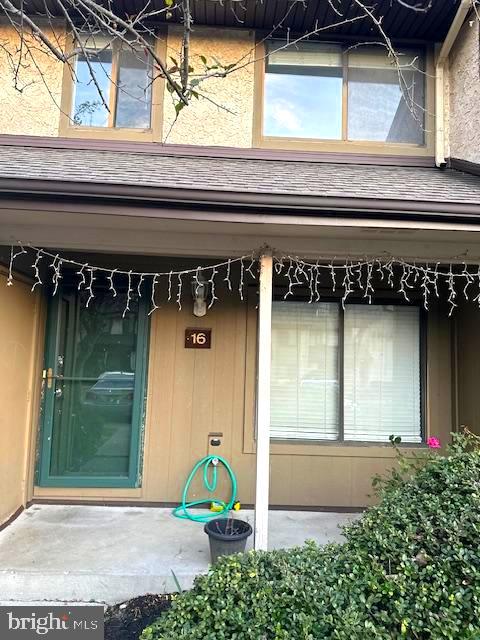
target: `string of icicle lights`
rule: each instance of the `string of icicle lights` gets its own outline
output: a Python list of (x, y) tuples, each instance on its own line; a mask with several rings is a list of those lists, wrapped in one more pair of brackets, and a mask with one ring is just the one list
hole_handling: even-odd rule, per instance
[[(310, 293), (309, 303), (318, 302), (321, 297), (321, 291), (327, 287), (334, 291), (342, 292), (341, 304), (344, 310), (347, 299), (354, 291), (362, 293), (364, 298), (370, 305), (375, 291), (373, 282), (376, 276), (393, 290), (402, 295), (406, 302), (411, 302), (410, 294), (414, 291), (421, 292), (424, 308), (428, 311), (430, 299), (440, 297), (439, 286), (444, 283), (448, 290), (449, 317), (457, 306), (458, 293), (459, 289), (466, 300), (471, 299), (480, 306), (480, 266), (475, 266), (475, 272), (471, 271), (472, 266), (465, 263), (450, 263), (447, 267), (439, 262), (422, 264), (407, 261), (393, 257), (358, 260), (350, 260), (340, 263), (333, 260), (328, 263), (310, 262), (291, 256), (274, 257), (274, 268), (277, 275), (284, 274), (287, 279), (287, 289), (284, 300), (294, 295), (294, 290), (296, 286), (307, 287)], [(476, 283), (477, 290), (472, 294), (470, 287)]]
[[(118, 293), (117, 277), (122, 276), (127, 278), (126, 298), (123, 317), (130, 311), (130, 305), (134, 293), (140, 297), (148, 290), (143, 287), (144, 283), (151, 285), (149, 293), (151, 304), (149, 315), (160, 307), (157, 303), (157, 292), (161, 281), (165, 284), (167, 291), (167, 301), (175, 301), (181, 311), (184, 285), (192, 286), (196, 289), (208, 285), (210, 302), (208, 306), (209, 310), (218, 299), (217, 288), (220, 279), (224, 281), (229, 291), (233, 293), (233, 268), (238, 264), (238, 295), (243, 301), (247, 273), (256, 280), (256, 259), (254, 253), (229, 259), (213, 265), (199, 266), (190, 269), (153, 272), (145, 272), (102, 267), (80, 262), (34, 246), (20, 244), (16, 247), (11, 247), (7, 282), (7, 286), (13, 286), (13, 272), (16, 260), (22, 255), (31, 253), (34, 257), (32, 265), (34, 282), (30, 290), (34, 291), (39, 286), (46, 284), (53, 286), (52, 295), (56, 294), (63, 277), (62, 269), (66, 267), (75, 267), (78, 278), (77, 290), (88, 292), (87, 308), (95, 297), (95, 284), (99, 274), (105, 274), (112, 297), (117, 297)], [(42, 280), (40, 267), (42, 259), (48, 261), (48, 276)]]
[[(367, 303), (371, 304), (375, 291), (374, 283), (379, 280), (384, 285), (402, 295), (406, 302), (410, 302), (412, 292), (420, 292), (424, 308), (428, 311), (430, 299), (440, 297), (440, 286), (446, 286), (450, 316), (458, 305), (459, 295), (480, 305), (480, 265), (452, 262), (446, 265), (439, 262), (417, 264), (417, 262), (391, 257), (320, 261), (313, 262), (287, 255), (274, 255), (274, 270), (277, 275), (285, 278), (286, 291), (284, 299), (294, 296), (296, 288), (307, 289), (310, 303), (319, 301), (323, 291), (340, 292), (343, 308), (352, 293), (361, 294)], [(230, 258), (214, 265), (200, 266), (191, 269), (150, 272), (101, 267), (77, 261), (32, 245), (11, 246), (7, 285), (13, 285), (13, 273), (15, 262), (20, 255), (32, 253), (33, 289), (44, 284), (52, 285), (55, 296), (63, 277), (62, 268), (75, 267), (78, 278), (77, 289), (88, 293), (87, 308), (95, 297), (95, 285), (99, 274), (105, 274), (112, 297), (118, 296), (116, 280), (119, 276), (126, 277), (127, 282), (124, 315), (129, 311), (133, 294), (150, 296), (151, 305), (150, 314), (159, 308), (156, 297), (158, 287), (163, 281), (167, 292), (167, 302), (173, 301), (182, 309), (182, 297), (185, 285), (196, 287), (209, 285), (209, 309), (218, 301), (217, 290), (220, 281), (225, 282), (229, 292), (236, 292), (244, 300), (247, 274), (256, 281), (258, 277), (257, 261), (262, 249), (240, 257)], [(48, 270), (42, 282), (40, 267), (43, 260), (47, 261)], [(233, 271), (238, 267), (238, 280)], [(143, 287), (144, 283), (150, 285), (149, 289)]]

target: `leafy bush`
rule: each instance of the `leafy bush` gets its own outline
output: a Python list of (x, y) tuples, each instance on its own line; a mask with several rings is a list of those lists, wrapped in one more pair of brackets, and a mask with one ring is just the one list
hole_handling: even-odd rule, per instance
[(177, 597), (171, 610), (142, 632), (141, 640), (247, 640), (343, 640), (408, 638), (415, 639), (480, 639), (480, 453), (471, 436), (460, 436), (450, 449), (448, 457), (427, 454), (426, 458), (408, 461), (400, 455), (400, 465), (384, 480), (376, 480), (380, 503), (367, 510), (361, 519), (345, 528), (346, 542), (320, 548), (312, 543), (290, 550), (250, 553), (224, 558), (205, 576), (198, 577), (192, 590)]

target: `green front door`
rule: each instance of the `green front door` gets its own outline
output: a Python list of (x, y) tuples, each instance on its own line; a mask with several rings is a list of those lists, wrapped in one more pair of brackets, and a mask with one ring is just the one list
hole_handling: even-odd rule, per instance
[(64, 286), (50, 301), (48, 319), (44, 385), (43, 424), (37, 484), (43, 486), (82, 487), (138, 487), (141, 425), (143, 421), (147, 348), (147, 313), (143, 299), (133, 296), (130, 302), (130, 311), (124, 314), (125, 297), (120, 290), (115, 298), (107, 289), (95, 291), (95, 297), (88, 303), (89, 291), (78, 291), (76, 286)]

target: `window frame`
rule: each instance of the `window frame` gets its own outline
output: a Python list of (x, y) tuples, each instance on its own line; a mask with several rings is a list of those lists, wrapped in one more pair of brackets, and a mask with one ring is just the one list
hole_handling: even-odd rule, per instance
[[(333, 295), (322, 295), (320, 302), (338, 304), (339, 318), (338, 351), (339, 390), (338, 407), (339, 425), (338, 438), (334, 440), (321, 439), (281, 438), (271, 438), (271, 443), (300, 444), (304, 445), (317, 444), (328, 446), (334, 445), (361, 446), (382, 446), (390, 444), (383, 441), (365, 440), (345, 440), (344, 435), (344, 363), (345, 359), (344, 344), (344, 327), (345, 311), (342, 306), (340, 297)], [(426, 313), (420, 301), (413, 301), (409, 303), (392, 297), (376, 297), (374, 302), (370, 305), (361, 297), (353, 293), (345, 303), (346, 308), (351, 304), (362, 304), (366, 306), (378, 306), (387, 305), (391, 306), (414, 307), (419, 309), (419, 335), (420, 339), (419, 348), (420, 370), (420, 434), (421, 442), (417, 443), (409, 442), (402, 442), (407, 447), (421, 447), (426, 445), (426, 395), (427, 373), (427, 322)], [(311, 294), (300, 294), (290, 298), (291, 301), (308, 303)], [(275, 287), (272, 301), (284, 301), (284, 292), (280, 292)]]
[[(267, 60), (266, 61), (267, 42), (258, 35), (255, 54), (254, 78), (253, 146), (258, 148), (275, 149), (289, 149), (299, 151), (334, 152), (340, 153), (388, 155), (428, 156), (434, 155), (434, 128), (435, 122), (434, 51), (432, 46), (426, 43), (406, 41), (395, 43), (397, 46), (423, 49), (425, 54), (425, 109), (424, 144), (373, 141), (335, 140), (300, 138), (284, 136), (267, 136), (263, 134), (265, 83)], [(346, 134), (347, 124), (347, 111), (348, 95), (346, 54), (343, 50), (342, 115), (342, 136)], [(345, 48), (352, 45), (354, 41), (338, 40), (331, 39), (319, 39), (318, 43), (327, 42), (341, 45)]]
[[(108, 126), (104, 127), (94, 127), (75, 125), (71, 119), (71, 115), (75, 91), (75, 79), (69, 65), (65, 64), (63, 71), (59, 126), (59, 135), (64, 137), (88, 139), (98, 139), (132, 141), (153, 142), (162, 142), (164, 95), (165, 82), (163, 78), (156, 78), (151, 87), (151, 120), (149, 128), (136, 128)], [(165, 59), (167, 46), (167, 33), (164, 27), (156, 31), (155, 51), (158, 58)], [(66, 51), (67, 55), (73, 51), (75, 46), (75, 39), (73, 34), (67, 35)], [(110, 96), (109, 104), (111, 111), (109, 121), (116, 110), (116, 97), (119, 90), (115, 89), (113, 93), (115, 97)], [(117, 68), (118, 64), (118, 54), (112, 58), (112, 69)]]
[[(436, 307), (428, 312), (422, 308), (421, 294), (411, 293), (411, 304), (420, 306), (421, 322), (420, 328), (421, 344), (421, 405), (422, 443), (402, 443), (401, 447), (404, 451), (423, 449), (427, 449), (426, 440), (431, 433), (431, 426), (438, 418), (436, 404), (432, 405), (430, 394), (436, 392), (437, 376), (436, 371), (440, 364), (438, 348), (438, 323), (439, 311)], [(247, 454), (256, 454), (256, 432), (257, 428), (256, 403), (258, 368), (258, 287), (248, 286), (246, 293), (246, 336), (245, 384), (243, 394), (244, 413), (243, 422), (243, 440), (242, 453)], [(389, 442), (355, 441), (342, 442), (337, 440), (287, 440), (271, 439), (270, 444), (271, 456), (317, 456), (331, 458), (395, 459), (395, 451)], [(380, 304), (408, 304), (401, 295), (390, 291), (378, 292), (374, 300)], [(333, 301), (340, 302), (342, 296), (334, 293), (328, 288), (320, 290), (322, 301)], [(294, 300), (308, 301), (311, 295), (306, 290), (296, 289)], [(274, 285), (273, 297), (282, 299), (288, 290), (285, 286)], [(350, 302), (355, 303), (364, 300), (358, 293), (352, 293)]]

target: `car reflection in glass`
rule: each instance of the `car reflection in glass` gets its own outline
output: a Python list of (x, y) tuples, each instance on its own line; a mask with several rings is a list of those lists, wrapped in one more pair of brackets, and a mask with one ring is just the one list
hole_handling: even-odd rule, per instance
[(101, 374), (95, 384), (86, 392), (84, 402), (85, 408), (89, 408), (96, 411), (100, 410), (104, 417), (114, 420), (129, 420), (132, 408), (134, 393), (135, 374), (131, 372), (112, 371), (108, 371)]

